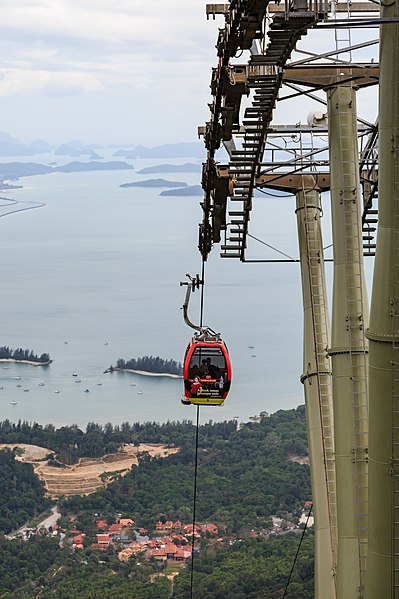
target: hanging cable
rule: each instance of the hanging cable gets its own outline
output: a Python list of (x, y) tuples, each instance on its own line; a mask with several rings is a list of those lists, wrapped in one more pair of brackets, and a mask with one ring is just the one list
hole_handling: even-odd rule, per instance
[[(194, 561), (195, 539), (196, 513), (197, 483), (198, 459), (199, 429), (200, 407), (201, 406), (197, 405), (196, 431), (195, 450), (194, 475), (193, 502), (192, 536), (191, 553), (191, 565), (190, 588), (190, 599), (193, 599), (194, 573)], [(202, 282), (201, 290), (200, 309), (200, 326), (203, 327), (204, 300), (205, 266), (205, 262), (202, 258), (201, 280)]]
[(287, 254), (283, 252), (275, 247), (256, 237), (248, 233), (247, 232), (247, 236), (255, 240), (264, 245), (277, 252), (293, 261), (297, 262), (298, 260)]
[(313, 506), (313, 503), (310, 507), (305, 524), (298, 547), (296, 553), (291, 569), (286, 585), (282, 599), (285, 599), (287, 592), (295, 566), (304, 537), (308, 524), (311, 514)]
[(192, 536), (191, 559), (191, 569), (190, 592), (190, 599), (194, 598), (193, 597), (194, 570), (194, 560), (195, 538), (196, 514), (196, 505), (197, 483), (198, 457), (198, 450), (199, 428), (199, 419), (200, 407), (198, 404), (197, 407), (196, 434), (195, 451), (194, 478), (193, 501), (193, 508), (192, 531)]

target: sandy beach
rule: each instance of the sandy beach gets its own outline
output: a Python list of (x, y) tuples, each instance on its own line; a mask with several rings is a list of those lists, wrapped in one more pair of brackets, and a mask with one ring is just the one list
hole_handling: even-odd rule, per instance
[(39, 362), (27, 360), (18, 360), (11, 358), (0, 358), (0, 362), (4, 362), (5, 363), (9, 362), (14, 363), (20, 363), (29, 364), (35, 366), (45, 366), (51, 364), (52, 360), (50, 360), (46, 362)]
[(116, 368), (113, 370), (120, 370), (126, 372), (130, 372), (136, 374), (153, 377), (166, 377), (178, 379), (183, 379), (182, 375), (171, 374), (165, 373), (153, 373), (145, 371), (136, 370), (128, 369), (116, 369)]

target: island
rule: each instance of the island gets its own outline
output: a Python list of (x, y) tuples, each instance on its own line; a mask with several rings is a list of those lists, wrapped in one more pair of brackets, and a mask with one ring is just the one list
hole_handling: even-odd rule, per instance
[(21, 177), (60, 172), (68, 173), (75, 172), (109, 170), (131, 170), (135, 167), (125, 162), (120, 161), (98, 162), (100, 161), (83, 162), (75, 161), (64, 165), (56, 166), (46, 165), (30, 162), (24, 163), (16, 162), (0, 163), (0, 180), (3, 185), (5, 180), (15, 180)]
[(203, 188), (199, 185), (193, 185), (185, 187), (169, 190), (162, 191), (159, 195), (164, 196), (201, 196), (203, 193)]
[(111, 365), (103, 374), (110, 373), (117, 371), (124, 371), (151, 376), (165, 376), (173, 378), (182, 378), (183, 368), (182, 364), (170, 359), (171, 360), (166, 360), (157, 356), (144, 356), (136, 359), (133, 358), (126, 361), (122, 358), (118, 359), (115, 366)]
[(35, 355), (32, 350), (19, 348), (15, 349), (15, 350), (7, 346), (0, 346), (0, 362), (18, 362), (31, 364), (37, 366), (42, 366), (49, 365), (52, 361), (48, 353), (42, 353), (39, 357), (36, 353)]
[(118, 186), (122, 188), (137, 187), (149, 187), (153, 188), (162, 187), (170, 187), (174, 188), (179, 187), (186, 187), (188, 183), (182, 182), (175, 182), (159, 178), (157, 179), (152, 179), (139, 181), (128, 183), (124, 183)]
[(200, 163), (197, 164), (193, 163), (185, 163), (183, 164), (162, 164), (144, 168), (137, 172), (140, 174), (167, 173), (183, 172), (196, 173), (200, 172), (202, 167)]

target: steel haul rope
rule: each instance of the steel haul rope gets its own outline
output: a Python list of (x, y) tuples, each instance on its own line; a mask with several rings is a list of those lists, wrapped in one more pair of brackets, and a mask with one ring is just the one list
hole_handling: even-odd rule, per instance
[[(196, 516), (196, 507), (197, 485), (198, 457), (199, 426), (200, 410), (200, 406), (197, 404), (196, 429), (195, 451), (194, 474), (193, 503), (192, 535), (191, 558), (190, 598), (193, 599), (194, 573), (194, 560), (195, 538)], [(202, 280), (200, 307), (200, 326), (203, 327), (204, 298), (204, 287), (205, 265), (204, 259), (202, 259), (201, 282)]]

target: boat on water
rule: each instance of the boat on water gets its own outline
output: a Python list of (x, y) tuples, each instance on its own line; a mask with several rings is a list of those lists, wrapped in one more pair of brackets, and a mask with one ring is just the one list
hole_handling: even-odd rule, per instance
[(5, 370), (9, 370), (10, 368), (7, 366), (3, 366), (4, 371)]
[(75, 383), (81, 383), (81, 379), (77, 379), (76, 378)]
[(106, 339), (104, 342), (104, 345), (108, 345), (108, 341)]
[(79, 375), (76, 373), (72, 373), (73, 378), (74, 377), (77, 377)]
[(143, 391), (137, 391), (137, 394), (143, 394)]
[(29, 388), (24, 388), (23, 391), (25, 392), (29, 392)]
[(54, 393), (58, 393), (56, 394), (60, 393), (60, 390), (55, 390)]
[(45, 386), (45, 383), (41, 382), (40, 382), (38, 386)]
[(22, 386), (21, 384), (17, 384), (18, 389), (19, 387), (23, 387)]
[(89, 389), (87, 387), (84, 391), (85, 393), (89, 393)]
[(17, 402), (15, 401), (11, 401), (12, 406), (13, 405), (17, 405)]
[(98, 386), (102, 386), (102, 383), (100, 382), (97, 383)]
[(130, 386), (132, 386), (132, 387), (137, 385), (135, 383), (131, 383)]

